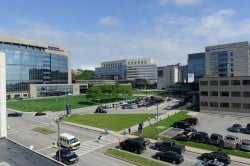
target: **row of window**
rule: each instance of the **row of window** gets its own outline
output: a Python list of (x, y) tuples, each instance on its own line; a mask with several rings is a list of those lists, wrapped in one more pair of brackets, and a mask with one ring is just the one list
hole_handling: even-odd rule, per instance
[(204, 102), (200, 102), (200, 105), (204, 107), (213, 107), (218, 108), (220, 105), (220, 108), (235, 108), (242, 109), (240, 108), (245, 109), (250, 109), (250, 104), (248, 103), (225, 103), (221, 102), (223, 103), (213, 102), (206, 102), (202, 101)]
[(121, 65), (123, 63), (120, 62), (116, 62), (118, 63), (112, 63), (104, 64), (103, 67), (116, 67)]
[(34, 51), (45, 52), (45, 49), (40, 47), (26, 45), (22, 44), (14, 43), (4, 42), (0, 42), (0, 47), (6, 48), (17, 49), (31, 50)]
[[(207, 91), (201, 91), (200, 94), (200, 96), (209, 96), (207, 95), (212, 96), (219, 96), (219, 95), (223, 97), (228, 97), (230, 96), (230, 92), (226, 91), (219, 91), (221, 92), (215, 91), (210, 91), (210, 93)], [(250, 92), (244, 91), (245, 92), (236, 91), (232, 91), (231, 93), (231, 97), (250, 97)]]
[(134, 61), (128, 62), (128, 65), (132, 65), (143, 64), (147, 64), (147, 61), (143, 61), (137, 60), (139, 61)]
[(250, 85), (250, 80), (230, 80), (232, 81), (226, 80), (219, 80), (221, 81), (216, 80), (213, 80), (209, 81), (200, 81), (200, 85), (207, 86), (208, 86), (208, 84), (211, 86), (225, 85), (229, 85), (229, 83), (231, 83), (230, 85)]

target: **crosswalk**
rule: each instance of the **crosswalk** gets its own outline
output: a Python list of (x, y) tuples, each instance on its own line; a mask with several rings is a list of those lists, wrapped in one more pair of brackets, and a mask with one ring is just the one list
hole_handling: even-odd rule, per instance
[(100, 140), (96, 139), (90, 140), (82, 143), (79, 149), (75, 151), (78, 156), (81, 156), (97, 149), (108, 145), (119, 141), (119, 139), (118, 138), (114, 136), (109, 134), (109, 135), (102, 136)]

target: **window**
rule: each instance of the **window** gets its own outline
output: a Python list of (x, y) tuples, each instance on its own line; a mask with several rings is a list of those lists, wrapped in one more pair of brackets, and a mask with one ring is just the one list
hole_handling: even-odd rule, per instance
[(218, 81), (213, 81), (215, 80), (211, 81), (210, 82), (211, 87), (213, 85), (218, 85)]
[(241, 97), (241, 92), (237, 91), (233, 91), (235, 92), (231, 92), (231, 96), (234, 97)]
[(243, 92), (243, 97), (250, 97), (250, 92)]
[(245, 85), (250, 85), (250, 80), (242, 80), (242, 84)]
[(164, 71), (160, 70), (158, 72), (158, 77), (163, 77), (163, 72)]
[(223, 108), (229, 108), (229, 103), (220, 103), (220, 107)]
[(229, 81), (227, 80), (221, 80), (220, 83), (220, 85), (229, 85)]
[(206, 91), (202, 91), (200, 92), (201, 96), (208, 96), (208, 92)]
[(211, 91), (210, 94), (210, 96), (218, 96), (218, 92), (216, 91)]
[(225, 96), (223, 97), (228, 96), (229, 96), (229, 92), (225, 91), (221, 91), (223, 92), (220, 92), (220, 96)]
[(231, 85), (240, 85), (240, 80), (231, 80)]
[(208, 85), (208, 81), (200, 81), (200, 85)]
[(200, 102), (201, 106), (208, 106), (208, 102), (201, 102), (201, 104)]
[(218, 107), (218, 102), (210, 102), (210, 107)]
[(241, 104), (239, 103), (231, 103), (231, 107), (234, 108), (241, 108)]
[(246, 109), (250, 109), (250, 104), (244, 103), (243, 104), (243, 108)]

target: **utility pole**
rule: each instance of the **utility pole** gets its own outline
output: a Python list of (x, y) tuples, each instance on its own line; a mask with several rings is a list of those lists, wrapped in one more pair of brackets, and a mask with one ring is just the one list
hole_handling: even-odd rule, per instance
[(61, 146), (60, 139), (60, 122), (63, 118), (64, 117), (59, 117), (54, 121), (57, 123), (58, 127), (58, 142), (57, 140), (58, 148), (58, 152), (59, 156), (57, 157), (59, 157), (59, 161), (61, 161), (61, 154), (60, 150)]

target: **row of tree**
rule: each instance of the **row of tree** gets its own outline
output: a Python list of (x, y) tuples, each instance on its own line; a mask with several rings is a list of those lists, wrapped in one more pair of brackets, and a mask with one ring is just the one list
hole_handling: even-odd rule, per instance
[(94, 86), (88, 89), (87, 94), (86, 92), (86, 96), (89, 100), (90, 99), (94, 101), (97, 101), (102, 100), (105, 96), (105, 99), (108, 95), (109, 102), (112, 99), (117, 99), (119, 95), (123, 95), (125, 96), (132, 95), (133, 91), (132, 87), (129, 85), (124, 85), (116, 84), (114, 85), (110, 85)]

